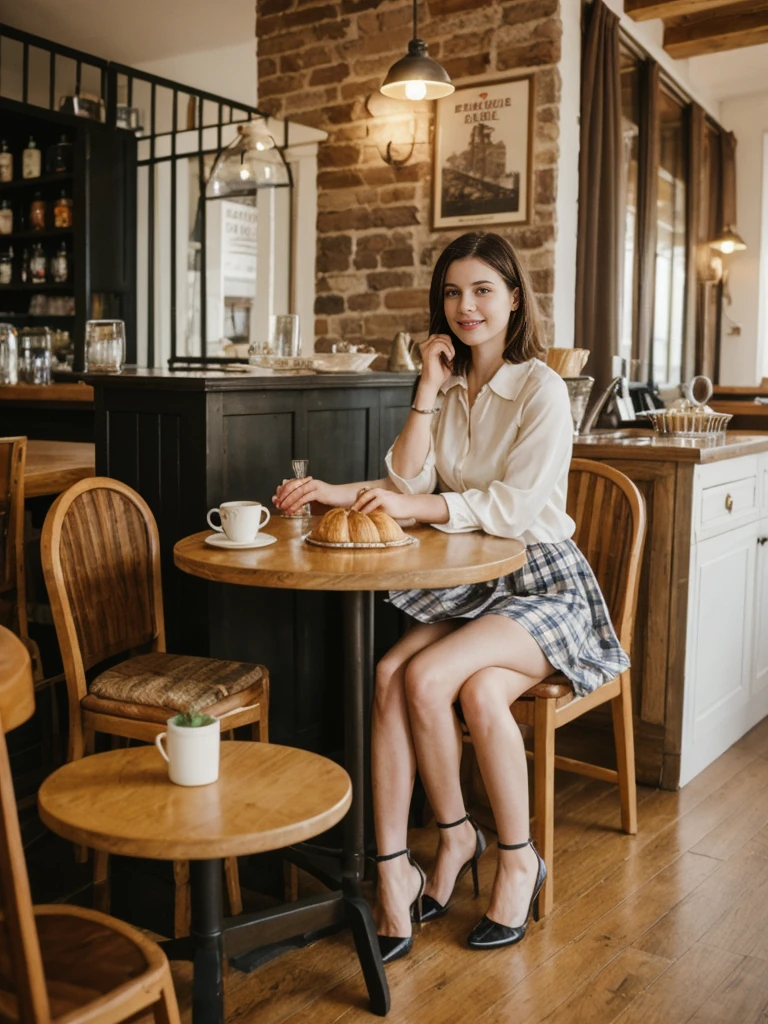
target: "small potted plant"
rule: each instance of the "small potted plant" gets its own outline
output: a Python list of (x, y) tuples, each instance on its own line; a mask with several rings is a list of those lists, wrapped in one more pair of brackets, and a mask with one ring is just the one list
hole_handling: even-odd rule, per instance
[[(188, 711), (179, 713), (168, 720), (166, 732), (159, 734), (155, 740), (157, 748), (168, 763), (169, 777), (172, 782), (185, 786), (201, 786), (217, 781), (219, 773), (220, 725), (219, 720), (192, 706)], [(165, 738), (167, 745), (167, 753), (163, 742)]]

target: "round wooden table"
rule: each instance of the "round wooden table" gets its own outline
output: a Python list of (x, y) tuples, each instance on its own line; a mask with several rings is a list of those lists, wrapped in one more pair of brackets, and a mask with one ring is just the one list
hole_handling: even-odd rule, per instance
[[(194, 964), (193, 1018), (194, 1024), (223, 1024), (223, 954), (234, 955), (243, 945), (243, 930), (249, 949), (257, 938), (262, 946), (275, 940), (272, 912), (237, 917), (225, 933), (222, 920), (222, 858), (275, 850), (319, 835), (342, 819), (351, 805), (352, 787), (346, 771), (323, 756), (279, 745), (228, 741), (221, 743), (220, 780), (204, 787), (182, 787), (169, 782), (167, 766), (154, 746), (120, 749), (90, 756), (64, 765), (45, 780), (38, 793), (39, 816), (46, 826), (68, 840), (116, 854), (167, 860), (189, 860), (192, 919), (190, 938), (161, 943), (171, 959), (191, 959)], [(335, 919), (343, 920), (348, 911), (339, 896)]]
[[(525, 547), (520, 541), (494, 537), (479, 531), (452, 535), (421, 524), (405, 531), (419, 542), (401, 548), (346, 550), (317, 548), (303, 540), (319, 517), (296, 519), (274, 516), (263, 532), (276, 536), (277, 543), (267, 547), (240, 551), (214, 548), (204, 543), (210, 529), (180, 540), (174, 547), (174, 564), (187, 573), (216, 582), (282, 589), (344, 591), (344, 703), (345, 763), (352, 780), (353, 794), (352, 807), (344, 822), (341, 883), (345, 899), (365, 904), (360, 895), (364, 866), (366, 740), (373, 686), (373, 591), (447, 587), (495, 580), (520, 568), (526, 560)], [(364, 927), (355, 932), (356, 945), (365, 976), (373, 1012), (383, 1015), (389, 1010), (389, 994), (375, 938), (375, 933), (369, 911)], [(299, 856), (296, 862), (312, 870), (309, 856), (303, 863)]]

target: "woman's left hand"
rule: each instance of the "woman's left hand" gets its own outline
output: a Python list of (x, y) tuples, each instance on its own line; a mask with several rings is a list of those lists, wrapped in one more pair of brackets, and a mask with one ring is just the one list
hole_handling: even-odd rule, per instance
[(367, 513), (377, 509), (383, 511), (396, 519), (407, 519), (412, 517), (414, 511), (408, 506), (412, 505), (412, 496), (383, 488), (369, 488), (362, 492), (351, 506), (351, 510)]

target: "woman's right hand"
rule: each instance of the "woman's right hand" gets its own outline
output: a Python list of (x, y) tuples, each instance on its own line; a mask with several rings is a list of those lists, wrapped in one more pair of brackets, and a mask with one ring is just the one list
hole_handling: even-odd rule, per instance
[(274, 506), (286, 514), (294, 514), (300, 511), (306, 503), (314, 501), (326, 505), (334, 506), (340, 504), (343, 499), (339, 493), (340, 487), (309, 477), (297, 479), (292, 479), (277, 487), (276, 492), (272, 499)]
[(419, 346), (422, 359), (422, 367), (420, 385), (425, 385), (430, 391), (434, 389), (435, 395), (440, 388), (453, 373), (453, 361), (455, 354), (454, 346), (449, 336), (445, 334), (432, 334)]

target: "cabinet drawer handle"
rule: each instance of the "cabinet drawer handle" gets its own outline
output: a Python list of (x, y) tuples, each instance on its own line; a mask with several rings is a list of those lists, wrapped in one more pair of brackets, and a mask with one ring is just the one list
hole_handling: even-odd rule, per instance
[(728, 512), (732, 512), (734, 504), (732, 494), (728, 493), (725, 499), (725, 507)]
[(768, 536), (763, 536), (765, 537), (758, 537), (757, 541), (758, 545), (762, 546), (768, 543)]

